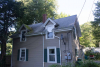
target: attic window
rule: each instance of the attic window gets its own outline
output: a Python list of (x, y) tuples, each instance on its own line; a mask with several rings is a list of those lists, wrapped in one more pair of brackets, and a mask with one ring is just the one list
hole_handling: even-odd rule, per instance
[(20, 41), (22, 42), (26, 41), (26, 37), (25, 36), (26, 30), (22, 30), (21, 33)]
[(54, 37), (54, 33), (53, 28), (55, 27), (50, 25), (46, 27), (47, 31), (46, 35), (46, 39), (53, 39)]

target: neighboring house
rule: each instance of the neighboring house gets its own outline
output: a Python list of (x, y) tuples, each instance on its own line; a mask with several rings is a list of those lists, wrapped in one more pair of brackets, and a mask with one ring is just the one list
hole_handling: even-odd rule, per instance
[(18, 32), (18, 33), (15, 34), (11, 36), (13, 39), (13, 44), (12, 61), (12, 67), (48, 67), (53, 64), (57, 64), (62, 65), (64, 63), (70, 62), (74, 62), (78, 59), (76, 58), (81, 58), (81, 57), (78, 52), (80, 51), (79, 46), (80, 45), (79, 42), (79, 38), (81, 35), (81, 33), (78, 20), (77, 17), (77, 15), (75, 15), (67, 17), (54, 20), (53, 20), (49, 18), (45, 21), (46, 17), (46, 15), (42, 16), (44, 17), (44, 22), (30, 25), (27, 25), (23, 24), (20, 28)]

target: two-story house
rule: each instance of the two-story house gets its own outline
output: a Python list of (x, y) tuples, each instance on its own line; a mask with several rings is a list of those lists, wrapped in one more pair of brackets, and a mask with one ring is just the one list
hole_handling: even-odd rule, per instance
[(62, 65), (63, 63), (74, 62), (78, 59), (76, 58), (81, 58), (81, 56), (78, 52), (80, 51), (79, 46), (79, 38), (81, 35), (81, 33), (79, 23), (77, 17), (77, 15), (75, 15), (63, 18), (53, 20), (49, 18), (45, 21), (46, 17), (46, 15), (42, 16), (44, 17), (44, 22), (39, 23), (35, 24), (27, 25), (24, 24), (20, 27), (19, 32), (11, 36), (13, 38), (13, 42), (12, 59), (12, 66), (15, 67), (48, 67), (53, 64), (57, 64)]

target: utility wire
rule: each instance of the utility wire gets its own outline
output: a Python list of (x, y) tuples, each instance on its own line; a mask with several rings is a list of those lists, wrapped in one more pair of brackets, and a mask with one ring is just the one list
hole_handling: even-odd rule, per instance
[(81, 10), (78, 16), (78, 19), (83, 9), (86, 2), (86, 0), (85, 0)]
[(94, 4), (95, 0), (94, 0), (90, 11), (87, 21), (87, 23), (90, 17), (91, 12)]

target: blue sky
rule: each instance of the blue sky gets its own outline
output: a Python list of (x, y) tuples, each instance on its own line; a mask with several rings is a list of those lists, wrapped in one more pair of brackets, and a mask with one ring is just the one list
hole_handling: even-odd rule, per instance
[[(77, 13), (77, 17), (78, 16), (81, 10), (85, 0), (57, 0), (58, 2), (58, 7), (59, 5), (58, 9), (58, 13), (62, 13), (61, 12), (65, 13), (69, 15), (76, 15)], [(93, 0), (86, 0), (85, 6), (84, 7), (78, 19), (79, 21), (79, 23), (80, 25), (88, 21), (93, 21), (94, 20), (93, 11), (95, 8), (95, 4), (94, 5), (93, 2), (94, 1), (94, 3), (98, 3), (96, 2), (99, 0), (95, 0), (95, 1)], [(92, 11), (91, 9), (92, 5), (93, 4), (93, 6)], [(90, 12), (91, 10), (91, 13), (91, 15)], [(89, 15), (90, 14), (90, 16), (90, 18)], [(88, 16), (89, 18), (88, 20)]]

